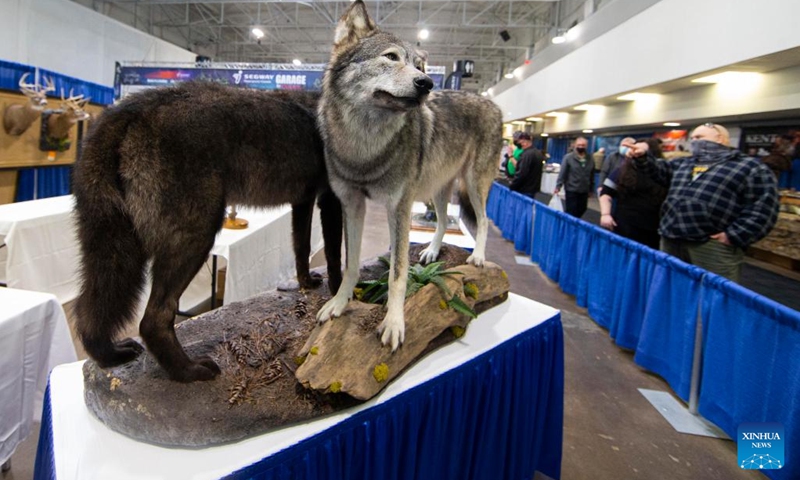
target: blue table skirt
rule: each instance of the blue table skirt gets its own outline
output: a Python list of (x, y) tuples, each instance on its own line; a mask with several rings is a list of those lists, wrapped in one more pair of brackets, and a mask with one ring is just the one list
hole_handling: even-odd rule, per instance
[[(559, 479), (562, 450), (563, 398), (563, 333), (559, 314), (448, 372), (401, 394), (391, 400), (362, 411), (333, 427), (230, 475), (231, 479), (350, 479), (355, 480), (444, 479), (531, 479), (537, 470), (554, 479)], [(56, 479), (54, 450), (51, 426), (51, 403), (49, 388), (46, 394), (34, 479)]]

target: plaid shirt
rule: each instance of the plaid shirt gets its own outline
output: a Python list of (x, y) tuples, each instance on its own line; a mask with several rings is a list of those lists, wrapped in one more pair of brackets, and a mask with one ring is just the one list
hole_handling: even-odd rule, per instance
[[(706, 241), (713, 234), (725, 231), (731, 244), (744, 248), (766, 236), (774, 226), (778, 217), (779, 205), (776, 180), (770, 170), (758, 160), (743, 155), (738, 151), (732, 149), (715, 162), (703, 162), (696, 157), (677, 158), (671, 161), (657, 160), (650, 156), (637, 159), (637, 164), (657, 182), (669, 187), (668, 195), (661, 208), (660, 235), (666, 238), (694, 241)], [(693, 180), (694, 169), (705, 165), (708, 169)]]

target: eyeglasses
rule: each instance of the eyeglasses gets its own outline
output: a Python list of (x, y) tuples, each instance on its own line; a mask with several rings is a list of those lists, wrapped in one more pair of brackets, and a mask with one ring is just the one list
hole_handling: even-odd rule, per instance
[(702, 126), (714, 129), (716, 131), (721, 134), (721, 132), (717, 126), (716, 124), (710, 123), (704, 123)]

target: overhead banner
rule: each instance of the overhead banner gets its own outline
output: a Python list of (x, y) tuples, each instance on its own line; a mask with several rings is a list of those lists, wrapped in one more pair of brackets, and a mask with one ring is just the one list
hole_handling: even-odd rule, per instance
[(324, 72), (320, 70), (276, 70), (221, 68), (198, 68), (132, 67), (120, 66), (117, 76), (121, 88), (115, 88), (116, 91), (133, 91), (149, 87), (166, 86), (182, 82), (204, 80), (233, 86), (265, 90), (320, 90), (322, 85), (322, 79)]

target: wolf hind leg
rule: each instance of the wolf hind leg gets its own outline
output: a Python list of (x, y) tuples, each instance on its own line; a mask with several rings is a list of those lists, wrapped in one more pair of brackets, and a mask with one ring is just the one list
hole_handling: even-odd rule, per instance
[[(210, 225), (194, 227), (196, 231), (182, 237), (168, 239), (154, 258), (152, 269), (153, 284), (151, 293), (140, 328), (141, 335), (149, 350), (174, 381), (185, 382), (211, 380), (222, 371), (210, 357), (201, 357), (194, 360), (190, 359), (180, 344), (175, 334), (174, 321), (178, 306), (179, 298), (206, 260), (214, 241), (214, 227)], [(217, 225), (221, 224), (224, 208), (220, 206)]]
[(319, 323), (323, 323), (331, 318), (340, 316), (346, 307), (353, 294), (353, 290), (358, 281), (360, 268), (360, 254), (364, 220), (366, 209), (366, 200), (363, 194), (357, 191), (351, 191), (343, 197), (347, 199), (342, 205), (344, 210), (346, 254), (346, 267), (341, 285), (335, 295), (317, 312), (317, 319)]
[(433, 199), (437, 220), (437, 226), (432, 240), (428, 246), (420, 254), (420, 262), (423, 264), (429, 264), (437, 259), (440, 251), (443, 238), (446, 232), (447, 224), (447, 208), (448, 200), (450, 196), (452, 188), (452, 182), (448, 182), (443, 188), (434, 195)]
[(485, 251), (488, 234), (488, 219), (486, 213), (486, 206), (488, 194), (492, 179), (491, 175), (482, 175), (478, 172), (469, 172), (465, 177), (468, 197), (475, 213), (477, 227), (476, 234), (476, 244), (472, 254), (468, 257), (467, 262), (476, 266), (481, 267), (485, 264)]
[(342, 282), (341, 259), (341, 249), (343, 230), (342, 204), (332, 191), (328, 190), (320, 195), (318, 202), (320, 212), (325, 255), (327, 264), (328, 278), (328, 284), (331, 294), (335, 295), (338, 291)]
[(292, 205), (292, 228), (293, 246), (295, 258), (296, 272), (298, 282), (301, 288), (316, 288), (323, 282), (320, 276), (312, 276), (309, 271), (309, 265), (312, 219), (314, 202), (312, 200), (308, 202)]

